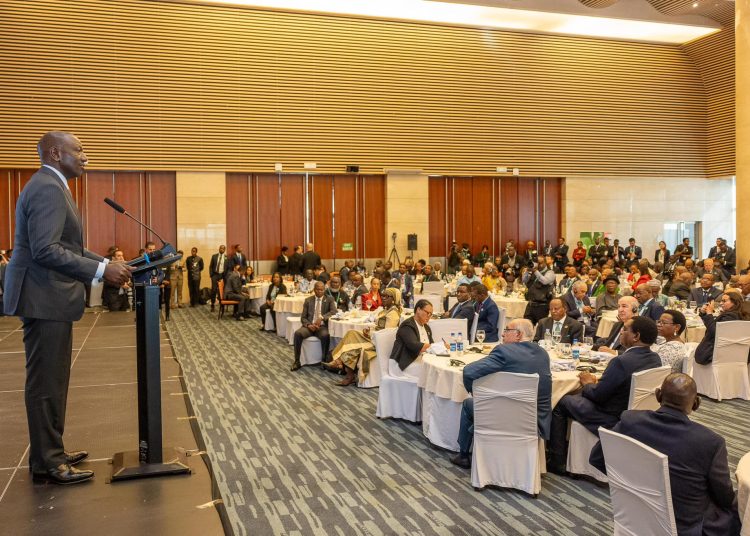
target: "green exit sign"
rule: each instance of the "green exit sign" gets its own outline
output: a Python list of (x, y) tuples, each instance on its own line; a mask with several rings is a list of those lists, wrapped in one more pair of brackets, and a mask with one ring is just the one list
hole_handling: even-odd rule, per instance
[(343, 243), (341, 249), (343, 251), (353, 251), (353, 243)]

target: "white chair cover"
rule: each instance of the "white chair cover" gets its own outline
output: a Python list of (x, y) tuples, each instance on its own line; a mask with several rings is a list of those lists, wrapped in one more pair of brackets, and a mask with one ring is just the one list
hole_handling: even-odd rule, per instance
[(660, 405), (655, 396), (655, 389), (661, 386), (664, 380), (671, 372), (671, 367), (660, 367), (633, 373), (631, 382), (628, 408), (634, 410), (654, 410), (659, 409)]
[(296, 331), (302, 327), (301, 317), (297, 316), (287, 316), (286, 321), (285, 336), (287, 340), (289, 345), (293, 345), (294, 341), (294, 335)]
[(577, 421), (570, 421), (570, 430), (568, 454), (566, 466), (567, 471), (573, 474), (580, 475), (585, 475), (604, 483), (608, 481), (607, 476), (589, 463), (590, 452), (598, 441), (598, 437)]
[(301, 365), (308, 365), (317, 364), (322, 361), (322, 348), (320, 339), (314, 336), (312, 336), (303, 340), (302, 347), (301, 345), (300, 361)]
[(519, 489), (535, 496), (541, 491), (541, 474), (543, 470), (543, 442), (538, 438), (537, 409), (538, 375), (497, 372), (476, 380), (473, 385), (474, 409), (474, 440), (472, 464), (472, 485), (478, 489), (488, 485)]
[(449, 399), (443, 398), (423, 388), (422, 393), (422, 426), (423, 434), (432, 444), (455, 452), (459, 451), (458, 439), (462, 404)]
[(499, 311), (498, 322), (497, 324), (499, 341), (502, 341), (502, 334), (505, 326), (506, 318), (506, 309), (503, 307), (498, 307)]
[(468, 323), (465, 318), (459, 319), (452, 319), (449, 318), (445, 319), (431, 320), (428, 324), (432, 332), (433, 341), (437, 342), (443, 340), (448, 341), (451, 333), (460, 333), (463, 339), (467, 340), (469, 336), (468, 329)]
[(440, 281), (430, 281), (422, 283), (422, 294), (427, 295), (438, 295), (442, 297), (444, 293), (445, 288), (445, 284)]
[(695, 351), (699, 343), (695, 342), (686, 342), (685, 345), (685, 358), (683, 361), (682, 372), (691, 376), (691, 378), (693, 374), (694, 358)]
[(738, 500), (738, 508), (740, 520), (742, 524), (742, 529), (741, 536), (750, 536), (750, 453), (743, 456), (737, 466), (736, 473), (738, 488), (737, 492)]
[(414, 306), (419, 300), (424, 299), (428, 301), (432, 304), (433, 308), (433, 314), (439, 314), (443, 312), (443, 299), (442, 295), (430, 294), (415, 294), (413, 298), (414, 300)]
[(470, 342), (472, 343), (476, 342), (476, 333), (478, 328), (477, 323), (478, 325), (478, 321), (479, 313), (474, 312), (474, 318), (471, 330), (470, 338)]
[[(421, 365), (421, 361), (414, 363), (404, 371), (400, 371), (396, 362), (389, 358), (395, 341), (397, 328), (389, 328), (372, 332), (372, 339), (376, 349), (377, 361), (380, 366), (382, 375), (380, 379), (378, 402), (376, 416), (380, 418), (398, 418), (408, 420), (412, 422), (420, 422), (422, 413), (421, 402), (421, 392), (417, 385), (418, 373), (416, 377), (410, 377), (406, 371), (413, 372)], [(399, 378), (392, 376), (388, 371), (394, 366), (400, 374)]]
[(270, 309), (267, 309), (265, 313), (264, 322), (264, 329), (270, 331), (274, 330), (273, 318), (270, 316), (275, 313)]
[(698, 392), (716, 400), (739, 398), (750, 401), (750, 380), (748, 376), (747, 361), (750, 348), (750, 321), (730, 321), (716, 323), (716, 337), (712, 364), (705, 365), (693, 364), (693, 377), (696, 382)]
[(601, 428), (599, 430), (609, 482), (614, 518), (614, 535), (633, 536), (676, 536), (677, 532), (672, 503), (668, 464), (667, 456), (627, 436)]

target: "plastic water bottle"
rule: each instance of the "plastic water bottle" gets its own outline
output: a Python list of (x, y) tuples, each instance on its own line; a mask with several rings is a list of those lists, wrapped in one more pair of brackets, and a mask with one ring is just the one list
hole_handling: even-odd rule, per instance
[(575, 365), (578, 366), (580, 359), (580, 348), (579, 343), (577, 339), (573, 339), (572, 348), (572, 357)]
[(463, 336), (460, 332), (457, 335), (457, 350), (458, 356), (459, 358), (463, 357), (464, 353), (464, 343)]
[(457, 348), (456, 334), (452, 332), (450, 335), (449, 341), (450, 349), (449, 348), (451, 358), (456, 358)]

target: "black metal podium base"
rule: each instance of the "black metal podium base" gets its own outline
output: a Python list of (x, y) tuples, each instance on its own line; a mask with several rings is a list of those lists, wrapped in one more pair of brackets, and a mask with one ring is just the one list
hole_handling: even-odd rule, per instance
[(184, 454), (174, 449), (167, 448), (163, 450), (162, 462), (158, 463), (140, 463), (139, 451), (130, 451), (115, 453), (112, 459), (112, 471), (109, 482), (151, 477), (184, 474), (190, 474), (191, 470), (187, 463), (187, 460)]

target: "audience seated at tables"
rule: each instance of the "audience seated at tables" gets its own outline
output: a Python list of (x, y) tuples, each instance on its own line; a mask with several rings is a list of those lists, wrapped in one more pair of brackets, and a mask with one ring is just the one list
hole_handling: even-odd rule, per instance
[(484, 330), (485, 334), (485, 342), (499, 342), (498, 326), (499, 316), (499, 311), (498, 307), (490, 297), (487, 288), (480, 283), (474, 283), (471, 287), (472, 297), (475, 303), (475, 310), (478, 314), (477, 321), (477, 330)]
[(586, 295), (589, 298), (598, 296), (604, 292), (603, 278), (598, 269), (590, 269), (587, 275), (588, 279), (586, 281), (587, 286)]
[(327, 361), (330, 339), (327, 325), (329, 318), (337, 312), (336, 304), (331, 296), (326, 296), (324, 284), (315, 280), (313, 288), (314, 295), (307, 298), (304, 303), (301, 319), (302, 326), (294, 333), (294, 362), (291, 368), (292, 373), (301, 368), (300, 358), (302, 343), (308, 337), (314, 336), (320, 339), (323, 361)]
[(348, 311), (350, 302), (348, 294), (342, 289), (341, 280), (339, 276), (335, 275), (330, 278), (325, 291), (326, 295), (332, 298), (340, 311)]
[(339, 276), (343, 285), (345, 285), (349, 280), (349, 276), (354, 266), (354, 261), (350, 259), (344, 262), (344, 266), (339, 270)]
[(573, 284), (570, 290), (561, 297), (566, 306), (568, 316), (578, 321), (583, 324), (586, 335), (592, 335), (595, 330), (595, 311), (587, 294), (588, 286), (585, 282), (579, 280)]
[(544, 339), (547, 331), (552, 336), (559, 334), (561, 343), (566, 343), (570, 344), (574, 341), (583, 342), (584, 332), (583, 325), (568, 314), (567, 303), (561, 298), (553, 298), (549, 304), (549, 311), (550, 316), (539, 321), (537, 325), (533, 341), (538, 342)]
[[(102, 291), (102, 305), (106, 307), (111, 311), (127, 311), (130, 306), (128, 293), (132, 286), (132, 281), (120, 286), (112, 285), (104, 280)], [(124, 254), (122, 250), (117, 249), (113, 252), (111, 262), (116, 262), (125, 263)]]
[(657, 326), (658, 334), (663, 340), (652, 345), (651, 349), (657, 353), (661, 360), (662, 366), (670, 366), (673, 372), (681, 372), (683, 362), (686, 355), (686, 348), (685, 344), (680, 337), (687, 327), (687, 322), (685, 317), (681, 312), (674, 310), (666, 310), (656, 322)]
[(659, 319), (664, 311), (664, 307), (659, 303), (654, 300), (651, 288), (648, 284), (644, 284), (634, 290), (634, 296), (637, 300), (639, 304), (639, 308), (638, 315), (648, 317), (655, 321)]
[(313, 272), (315, 280), (323, 282), (325, 285), (329, 281), (331, 276), (327, 271), (324, 265), (317, 265)]
[(361, 296), (361, 302), (362, 310), (367, 311), (374, 311), (383, 305), (380, 291), (381, 285), (381, 280), (375, 277), (373, 277), (370, 283), (370, 290), (371, 291)]
[(471, 299), (471, 293), (469, 285), (463, 284), (457, 286), (456, 296), (457, 302), (448, 310), (443, 313), (442, 318), (462, 319), (463, 318), (467, 319), (467, 324), (468, 332), (471, 333), (474, 321), (475, 311), (474, 303)]
[(274, 328), (274, 332), (276, 329), (276, 318), (273, 309), (274, 304), (277, 297), (288, 293), (280, 272), (275, 272), (272, 277), (271, 282), (266, 295), (265, 302), (260, 307), (261, 331), (265, 331), (265, 325), (266, 311), (270, 310)]
[(489, 292), (497, 292), (499, 293), (504, 291), (506, 286), (506, 282), (502, 277), (497, 267), (493, 263), (489, 262), (484, 264), (483, 272), (483, 276), (481, 280), (482, 284), (487, 288)]
[(636, 264), (635, 263), (631, 265), (630, 273), (627, 280), (633, 290), (646, 283), (652, 279), (649, 269), (647, 261), (641, 261)]
[(685, 301), (689, 300), (690, 293), (694, 278), (693, 274), (683, 269), (684, 270), (675, 271), (672, 281), (664, 287), (664, 293), (669, 296)]
[(647, 284), (651, 291), (654, 301), (662, 306), (666, 308), (669, 302), (668, 297), (661, 293), (661, 282), (657, 279), (652, 279)]
[(576, 281), (581, 281), (575, 266), (572, 264), (568, 264), (564, 269), (565, 276), (560, 280), (557, 286), (557, 291), (558, 295), (563, 295), (569, 291), (572, 286)]
[(548, 471), (558, 474), (566, 474), (568, 418), (577, 421), (598, 437), (598, 427), (612, 428), (619, 420), (621, 413), (627, 409), (631, 382), (633, 373), (662, 366), (658, 355), (649, 348), (657, 340), (657, 329), (654, 320), (642, 317), (635, 317), (625, 322), (620, 337), (622, 344), (627, 350), (611, 360), (600, 379), (588, 372), (580, 372), (579, 378), (583, 391), (579, 394), (568, 394), (563, 396), (553, 411), (549, 448), (549, 456)]
[(696, 271), (696, 276), (700, 279), (703, 275), (707, 274), (711, 274), (713, 276), (714, 282), (722, 282), (722, 287), (726, 286), (728, 279), (724, 271), (716, 267), (713, 259), (707, 258), (702, 261), (701, 265)]
[(516, 278), (520, 275), (522, 267), (524, 266), (524, 259), (519, 255), (518, 255), (515, 246), (509, 245), (501, 260), (501, 265), (500, 267), (503, 272), (507, 272), (507, 270), (511, 270)]
[(240, 262), (232, 264), (232, 271), (227, 275), (226, 282), (226, 286), (224, 290), (224, 299), (238, 301), (239, 303), (235, 306), (234, 318), (239, 321), (243, 321), (250, 316), (250, 309), (251, 303), (249, 298), (243, 291), (242, 280), (240, 274), (240, 270), (242, 270), (242, 266)]
[(244, 268), (246, 269), (240, 271), (242, 284), (245, 285), (254, 282), (255, 278), (254, 273), (254, 269), (250, 264)]
[(604, 288), (604, 292), (599, 295), (596, 299), (596, 315), (597, 320), (601, 318), (603, 311), (613, 310), (617, 310), (618, 306), (618, 302), (621, 297), (619, 290), (619, 279), (613, 275), (609, 275), (604, 280), (603, 284)]
[(438, 261), (436, 261), (433, 265), (433, 274), (435, 278), (439, 281), (443, 281), (446, 279), (446, 275), (442, 270), (442, 263)]
[[(473, 390), (473, 382), (485, 376), (498, 372), (533, 374), (539, 374), (537, 401), (537, 420), (539, 436), (545, 440), (549, 439), (551, 416), (551, 402), (552, 382), (549, 357), (546, 351), (530, 341), (533, 330), (531, 322), (525, 319), (515, 319), (510, 322), (503, 332), (503, 344), (495, 346), (488, 356), (475, 362), (468, 364), (463, 370), (463, 384), (470, 394)], [(458, 441), (460, 450), (458, 454), (450, 459), (452, 463), (467, 469), (471, 467), (470, 450), (473, 442), (474, 416), (473, 398), (467, 398), (462, 405), (461, 417)]]
[(485, 244), (483, 245), (480, 253), (475, 256), (472, 260), (473, 265), (476, 267), (482, 267), (486, 263), (490, 261), (489, 246)]
[(422, 281), (425, 282), (439, 282), (440, 278), (434, 273), (432, 265), (426, 264), (423, 270), (423, 274)]
[(750, 316), (750, 274), (744, 274), (739, 276), (737, 282), (737, 288), (739, 289), (743, 299), (743, 305), (742, 309)]
[(691, 289), (689, 300), (696, 302), (697, 307), (701, 307), (710, 302), (717, 300), (721, 296), (722, 291), (714, 286), (715, 279), (713, 274), (710, 272), (706, 272), (699, 278), (699, 287)]
[[(689, 418), (690, 412), (698, 410), (701, 401), (694, 381), (689, 375), (674, 373), (667, 376), (655, 395), (662, 407), (654, 411), (626, 411), (621, 414), (621, 419), (611, 430), (630, 437), (667, 456), (672, 507), (678, 535), (737, 536), (741, 533), (736, 498), (728, 466), (726, 442), (722, 437), (703, 425), (693, 422)], [(601, 444), (597, 443), (591, 452), (590, 463), (601, 471), (606, 473), (606, 464)]]
[(421, 371), (422, 355), (430, 346), (433, 342), (431, 329), (427, 325), (432, 316), (433, 306), (428, 300), (421, 299), (415, 305), (413, 316), (403, 321), (397, 331), (395, 340), (390, 359), (393, 363), (389, 364), (389, 372), (407, 376), (418, 377)]
[(313, 270), (308, 269), (303, 272), (303, 278), (299, 282), (297, 286), (297, 291), (301, 293), (308, 293), (313, 291), (314, 283), (315, 283), (314, 274)]
[(359, 273), (352, 273), (349, 278), (351, 285), (349, 289), (351, 293), (350, 298), (351, 303), (356, 305), (357, 304), (364, 305), (362, 298), (367, 293), (367, 289), (363, 282), (363, 275)]
[(346, 374), (346, 378), (336, 384), (340, 386), (347, 386), (357, 381), (354, 370), (358, 370), (359, 381), (364, 381), (369, 373), (371, 361), (376, 357), (375, 347), (371, 340), (370, 333), (381, 329), (398, 327), (402, 310), (400, 291), (394, 288), (388, 288), (382, 293), (383, 308), (376, 317), (376, 325), (371, 329), (367, 326), (362, 332), (353, 329), (348, 331), (331, 353), (333, 360), (330, 364), (324, 363), (324, 368), (336, 372), (343, 370)]
[(463, 273), (457, 280), (457, 284), (470, 284), (473, 282), (481, 282), (481, 280), (475, 273), (474, 266), (467, 264), (462, 267)]
[[(711, 363), (713, 359), (714, 348), (716, 333), (716, 323), (720, 322), (741, 320), (745, 321), (750, 320), (750, 316), (743, 309), (743, 298), (741, 292), (732, 292), (728, 291), (721, 295), (718, 306), (714, 306), (715, 302), (710, 302), (702, 307), (699, 312), (701, 318), (706, 328), (704, 337), (696, 349), (694, 357), (696, 363), (704, 365)], [(720, 312), (718, 317), (714, 317), (714, 313), (717, 308)]]
[(618, 321), (613, 326), (609, 334), (606, 338), (600, 338), (596, 340), (593, 349), (596, 351), (603, 351), (614, 354), (622, 354), (625, 349), (620, 338), (622, 329), (625, 323), (637, 315), (639, 307), (637, 300), (631, 296), (623, 296), (618, 301), (617, 315)]

